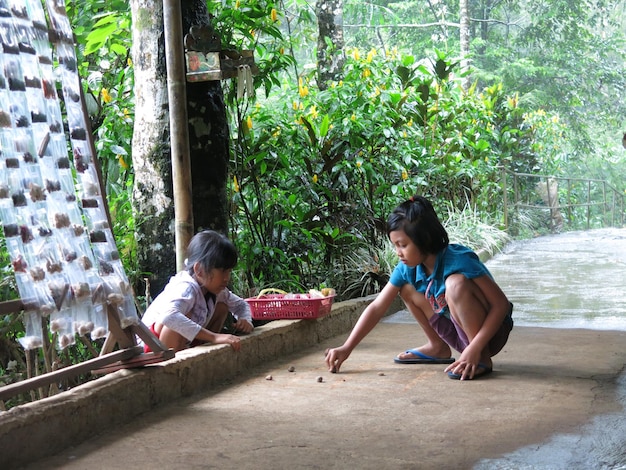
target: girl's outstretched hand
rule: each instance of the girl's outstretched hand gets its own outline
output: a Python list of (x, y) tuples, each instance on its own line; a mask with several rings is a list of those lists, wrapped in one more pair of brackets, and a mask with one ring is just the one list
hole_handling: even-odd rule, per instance
[(240, 338), (234, 335), (226, 334), (216, 334), (216, 337), (214, 343), (219, 344), (229, 344), (233, 350), (238, 351), (241, 349), (241, 342)]
[(341, 366), (344, 361), (349, 357), (350, 353), (346, 351), (341, 347), (337, 348), (327, 349), (325, 352), (325, 361), (328, 366), (331, 373), (338, 373)]

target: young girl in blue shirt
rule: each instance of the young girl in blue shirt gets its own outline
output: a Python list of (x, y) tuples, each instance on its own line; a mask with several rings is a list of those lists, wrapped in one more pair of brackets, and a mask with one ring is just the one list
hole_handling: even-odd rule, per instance
[[(395, 209), (388, 219), (388, 235), (400, 260), (386, 285), (376, 298), (363, 312), (343, 346), (327, 350), (326, 362), (331, 372), (337, 372), (353, 350), (383, 317), (398, 293), (425, 333), (428, 342), (420, 347), (403, 352), (394, 359), (396, 363), (426, 364), (449, 364), (445, 370), (451, 379), (470, 380), (489, 374), (493, 368), (492, 359), (505, 345), (513, 325), (511, 304), (486, 267), (472, 250), (461, 245), (449, 243), (448, 234), (438, 218), (431, 203), (425, 197), (413, 196)], [(452, 348), (461, 353), (457, 360), (451, 357)]]

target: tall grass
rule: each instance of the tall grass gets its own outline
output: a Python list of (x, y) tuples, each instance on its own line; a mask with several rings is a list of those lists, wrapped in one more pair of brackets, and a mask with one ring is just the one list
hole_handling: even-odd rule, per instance
[(462, 210), (448, 209), (447, 218), (442, 221), (447, 230), (451, 243), (456, 243), (464, 245), (476, 251), (483, 251), (493, 255), (501, 250), (503, 246), (511, 240), (510, 236), (504, 231), (484, 220), (484, 214), (479, 213), (476, 209), (468, 204)]

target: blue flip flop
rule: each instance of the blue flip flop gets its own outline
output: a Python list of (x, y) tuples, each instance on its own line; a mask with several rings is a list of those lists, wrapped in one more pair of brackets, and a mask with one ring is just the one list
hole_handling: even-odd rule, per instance
[(451, 364), (456, 360), (453, 358), (438, 358), (427, 355), (421, 352), (416, 349), (411, 349), (404, 352), (412, 354), (417, 357), (413, 358), (401, 359), (397, 357), (393, 359), (395, 363), (404, 364)]
[[(485, 364), (479, 362), (478, 368), (483, 370), (475, 373), (472, 379), (467, 378), (464, 380), (474, 380), (480, 377), (485, 376), (491, 373), (493, 369)], [(456, 374), (450, 371), (447, 374), (450, 379), (456, 380), (460, 380), (462, 376), (461, 374)]]

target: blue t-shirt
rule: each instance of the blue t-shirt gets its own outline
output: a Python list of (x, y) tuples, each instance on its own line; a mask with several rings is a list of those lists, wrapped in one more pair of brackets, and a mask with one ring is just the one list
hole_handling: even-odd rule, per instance
[(422, 265), (415, 267), (410, 267), (401, 262), (395, 268), (390, 278), (390, 283), (399, 288), (408, 283), (412, 284), (418, 292), (424, 293), (435, 313), (450, 317), (449, 309), (445, 297), (445, 281), (449, 275), (457, 273), (463, 274), (466, 278), (471, 279), (486, 275), (492, 277), (488, 269), (480, 260), (474, 251), (462, 245), (456, 244), (450, 244), (438, 254), (433, 272), (430, 276), (427, 276)]

